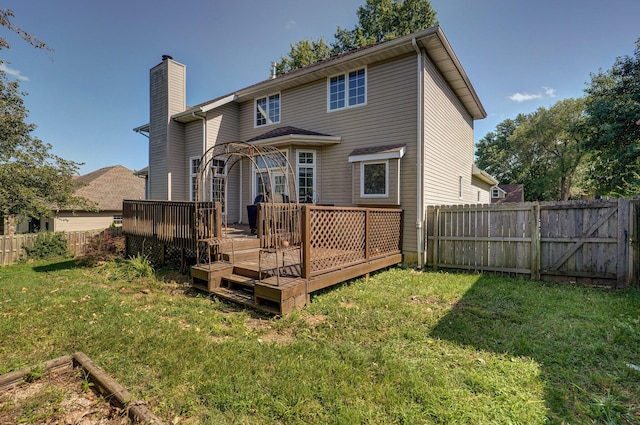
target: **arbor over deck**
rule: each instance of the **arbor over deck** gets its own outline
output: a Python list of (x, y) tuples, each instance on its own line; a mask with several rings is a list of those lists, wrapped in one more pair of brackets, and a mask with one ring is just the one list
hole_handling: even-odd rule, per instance
[[(190, 269), (194, 286), (218, 296), (273, 313), (284, 314), (308, 304), (310, 293), (402, 262), (402, 210), (394, 209), (319, 206), (308, 204), (282, 203), (258, 203), (257, 236), (241, 230), (247, 226), (228, 226), (222, 224), (221, 204), (217, 203), (134, 201), (124, 201), (123, 230), (127, 238), (127, 255), (138, 253), (148, 254), (163, 258), (168, 247), (180, 248), (183, 258), (194, 257), (197, 263)], [(207, 237), (197, 225), (207, 225)], [(206, 210), (206, 220), (198, 214)]]

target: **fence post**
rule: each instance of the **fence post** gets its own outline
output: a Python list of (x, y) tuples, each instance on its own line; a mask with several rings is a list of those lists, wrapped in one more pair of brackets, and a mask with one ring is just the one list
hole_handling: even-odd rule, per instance
[(630, 203), (629, 199), (618, 199), (618, 222), (617, 247), (616, 288), (618, 289), (626, 287), (629, 283), (630, 267), (628, 244), (629, 239), (630, 219)]
[(433, 243), (433, 266), (434, 270), (438, 271), (439, 255), (439, 240), (440, 218), (440, 213), (441, 207), (436, 205), (434, 212), (434, 220)]
[(531, 239), (530, 249), (531, 261), (530, 265), (531, 277), (532, 280), (540, 280), (540, 254), (541, 256), (540, 247), (540, 233), (539, 229), (540, 217), (540, 205), (536, 202), (531, 205), (530, 225)]

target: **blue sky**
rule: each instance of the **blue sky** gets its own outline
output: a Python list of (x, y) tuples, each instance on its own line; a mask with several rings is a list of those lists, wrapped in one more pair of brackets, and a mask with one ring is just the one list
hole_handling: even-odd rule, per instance
[[(36, 136), (53, 145), (53, 152), (67, 159), (85, 163), (80, 170), (82, 174), (107, 166), (119, 164), (137, 170), (146, 166), (148, 159), (147, 139), (133, 132), (133, 128), (148, 122), (148, 72), (166, 53), (187, 66), (187, 104), (193, 105), (231, 92), (267, 78), (271, 62), (288, 52), (290, 44), (302, 39), (324, 37), (330, 42), (337, 25), (350, 28), (357, 22), (355, 10), (366, 0), (192, 0), (185, 2), (170, 0), (5, 0), (0, 7), (12, 9), (16, 13), (13, 23), (47, 43), (55, 52), (49, 53), (34, 49), (6, 30), (2, 32), (13, 49), (0, 51), (7, 72), (20, 80), (31, 122), (37, 125)], [(500, 122), (568, 97), (581, 97), (592, 72), (610, 68), (618, 56), (631, 55), (640, 33), (640, 0), (611, 0), (607, 2), (591, 0), (431, 0), (440, 24), (488, 112), (488, 118), (475, 122), (475, 139), (479, 140)]]

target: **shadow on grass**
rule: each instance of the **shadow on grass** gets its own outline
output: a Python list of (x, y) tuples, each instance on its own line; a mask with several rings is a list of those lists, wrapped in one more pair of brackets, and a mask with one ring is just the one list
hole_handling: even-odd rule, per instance
[(34, 266), (32, 269), (36, 272), (42, 273), (51, 272), (81, 268), (85, 267), (80, 264), (74, 259), (67, 259), (57, 262), (53, 262), (49, 264), (44, 265)]
[[(612, 423), (635, 423), (640, 420), (637, 395), (640, 391), (639, 376), (626, 365), (639, 361), (637, 350), (640, 342), (640, 327), (637, 319), (640, 314), (640, 294), (636, 289), (622, 292), (538, 282), (513, 280), (483, 275), (458, 301), (430, 332), (432, 336), (481, 350), (531, 358), (540, 366), (545, 388), (544, 394), (548, 417), (553, 422), (580, 422), (587, 418), (598, 422), (613, 418)], [(630, 330), (624, 331), (626, 322)]]

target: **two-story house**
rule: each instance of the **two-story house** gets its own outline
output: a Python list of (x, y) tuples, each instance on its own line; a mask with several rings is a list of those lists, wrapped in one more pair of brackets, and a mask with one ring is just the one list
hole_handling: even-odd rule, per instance
[[(296, 176), (297, 194), (285, 193), (290, 198), (338, 206), (400, 207), (404, 210), (403, 251), (406, 263), (422, 265), (424, 252), (424, 222), (426, 205), (490, 203), (491, 187), (497, 183), (491, 176), (474, 166), (474, 120), (485, 118), (486, 113), (471, 83), (440, 27), (434, 27), (407, 36), (365, 47), (277, 76), (192, 107), (185, 105), (186, 66), (167, 56), (150, 71), (150, 122), (133, 130), (147, 135), (149, 139), (148, 199), (181, 201), (194, 199), (197, 167), (202, 153), (216, 144), (237, 141), (264, 146), (275, 146), (284, 152)], [(247, 222), (247, 208), (261, 191), (260, 179), (265, 170), (250, 161), (228, 171), (224, 203), (228, 223)], [(281, 173), (269, 173), (271, 187), (286, 191)]]

